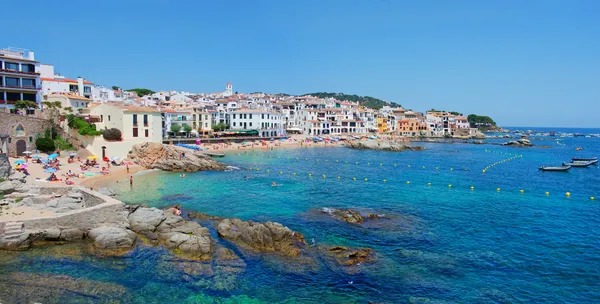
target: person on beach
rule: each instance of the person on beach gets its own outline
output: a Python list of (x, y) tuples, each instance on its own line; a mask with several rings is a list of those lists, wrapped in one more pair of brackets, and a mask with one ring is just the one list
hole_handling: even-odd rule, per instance
[(133, 177), (131, 176), (129, 177), (130, 185), (131, 187), (133, 184)]
[(178, 215), (178, 216), (181, 215), (182, 212), (181, 209), (180, 205), (176, 205), (173, 209), (173, 214)]
[(129, 173), (130, 172), (129, 168), (129, 166), (127, 163), (126, 166), (126, 172)]

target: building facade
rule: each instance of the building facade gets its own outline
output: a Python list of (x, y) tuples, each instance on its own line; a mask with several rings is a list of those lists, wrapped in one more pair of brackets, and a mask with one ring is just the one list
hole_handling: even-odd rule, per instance
[(39, 71), (40, 67), (40, 63), (35, 60), (34, 52), (26, 49), (7, 48), (5, 49), (0, 49), (0, 108), (14, 108), (15, 101), (22, 100), (26, 100), (35, 102), (39, 104), (41, 101), (41, 91), (40, 75)]

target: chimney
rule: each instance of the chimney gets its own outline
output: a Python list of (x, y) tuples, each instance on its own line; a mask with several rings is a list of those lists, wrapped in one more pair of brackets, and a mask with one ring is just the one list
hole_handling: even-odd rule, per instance
[(34, 54), (34, 52), (30, 50), (28, 53), (28, 59), (31, 60), (35, 60), (34, 57), (35, 59)]
[(81, 77), (79, 75), (77, 80), (78, 82), (78, 92), (79, 96), (83, 96), (84, 89), (83, 86), (83, 80), (85, 80)]

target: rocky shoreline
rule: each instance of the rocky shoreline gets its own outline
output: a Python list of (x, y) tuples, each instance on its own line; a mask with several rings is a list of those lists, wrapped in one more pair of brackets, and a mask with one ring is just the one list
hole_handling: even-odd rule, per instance
[(128, 154), (127, 159), (138, 165), (148, 169), (159, 169), (165, 171), (171, 171), (192, 172), (210, 170), (215, 170), (222, 171), (226, 169), (225, 165), (212, 159), (210, 156), (200, 151), (196, 151), (186, 148), (158, 143), (145, 143), (135, 145)]
[(361, 141), (357, 140), (355, 141), (349, 141), (345, 143), (345, 146), (352, 149), (371, 150), (391, 151), (395, 152), (412, 151), (418, 151), (425, 150), (425, 148), (421, 146), (414, 146), (408, 145), (404, 143), (400, 143), (395, 141), (383, 140), (371, 140)]

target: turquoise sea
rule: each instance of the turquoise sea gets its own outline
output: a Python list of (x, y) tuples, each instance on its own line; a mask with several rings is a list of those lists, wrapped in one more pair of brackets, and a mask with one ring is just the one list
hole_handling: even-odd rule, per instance
[[(124, 258), (101, 258), (85, 255), (76, 258), (57, 254), (44, 254), (49, 249), (37, 249), (1, 260), (0, 283), (12, 272), (64, 275), (79, 279), (114, 283), (127, 288), (128, 297), (115, 300), (100, 296), (85, 299), (92, 303), (112, 302), (155, 303), (529, 303), (600, 303), (600, 166), (594, 166), (562, 172), (539, 172), (541, 165), (558, 165), (574, 156), (587, 157), (600, 156), (600, 138), (562, 138), (554, 137), (531, 141), (550, 148), (517, 148), (489, 145), (426, 143), (426, 151), (401, 153), (351, 150), (344, 148), (287, 149), (228, 154), (222, 161), (240, 169), (224, 172), (199, 172), (180, 179), (179, 174), (154, 172), (136, 176), (133, 188), (123, 181), (112, 185), (120, 191), (119, 198), (128, 203), (163, 207), (181, 203), (184, 210), (257, 221), (276, 221), (304, 234), (308, 240), (320, 245), (340, 245), (375, 249), (377, 260), (349, 272), (318, 258), (308, 265), (277, 256), (249, 254), (219, 239), (210, 221), (203, 221), (219, 244), (236, 250), (246, 266), (234, 273), (216, 270), (205, 274), (191, 274), (169, 265), (170, 253), (162, 248), (140, 246)], [(389, 215), (398, 220), (394, 225), (356, 226), (337, 221), (317, 211), (323, 207), (355, 209)], [(43, 303), (69, 303), (68, 297), (58, 299), (48, 296)], [(582, 130), (588, 133), (600, 133), (600, 130)], [(272, 180), (283, 186), (271, 187)]]

